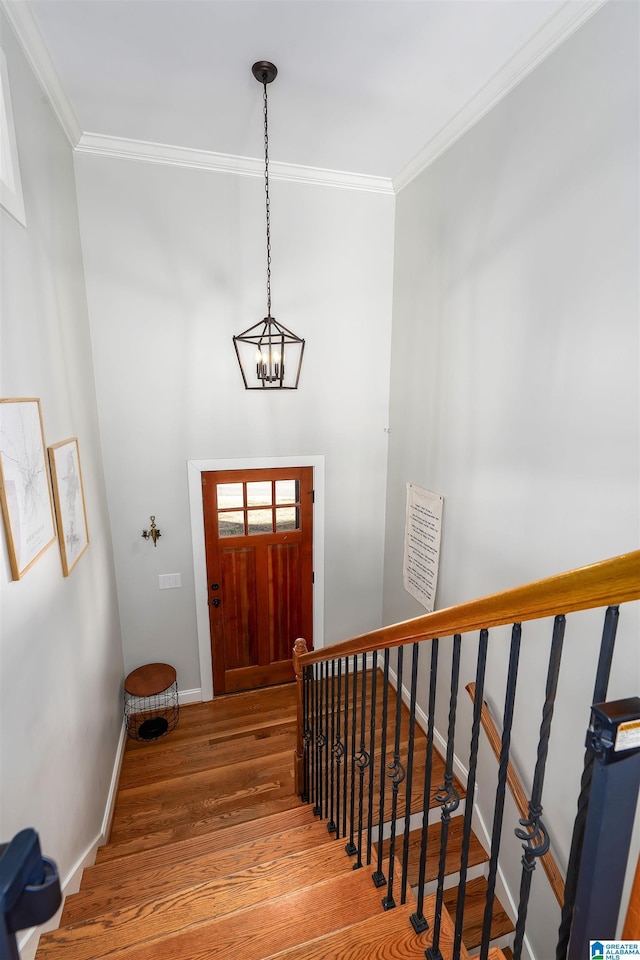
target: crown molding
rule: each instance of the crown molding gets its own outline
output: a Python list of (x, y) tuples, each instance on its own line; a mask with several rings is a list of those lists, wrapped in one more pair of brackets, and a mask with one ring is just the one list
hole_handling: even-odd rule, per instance
[[(427, 144), (405, 168), (392, 179), (270, 161), (270, 175), (272, 179), (359, 190), (390, 195), (396, 194), (446, 151), (598, 10), (608, 0), (568, 0), (549, 20)], [(73, 148), (78, 152), (124, 159), (198, 168), (244, 176), (263, 177), (264, 168), (261, 160), (163, 144), (152, 143), (83, 132), (54, 65), (27, 0), (0, 0), (0, 8), (6, 16), (37, 79)]]
[(586, 0), (582, 2), (568, 0), (543, 26), (425, 146), (416, 156), (392, 181), (395, 194), (400, 191), (440, 156), (484, 116), (597, 11), (608, 0)]
[[(264, 160), (216, 153), (202, 150), (88, 133), (82, 133), (74, 152), (128, 160), (139, 161), (210, 170), (248, 177), (264, 177)], [(394, 195), (392, 179), (269, 161), (269, 175), (271, 179), (325, 186), (331, 186)]]
[(78, 120), (61, 81), (27, 0), (0, 0), (0, 8), (5, 15), (20, 45), (25, 56), (66, 135), (73, 148), (78, 142), (82, 132)]

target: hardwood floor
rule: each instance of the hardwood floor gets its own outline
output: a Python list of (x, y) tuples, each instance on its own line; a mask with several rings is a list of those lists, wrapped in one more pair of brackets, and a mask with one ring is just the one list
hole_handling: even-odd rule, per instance
[(128, 740), (122, 768), (109, 845), (100, 849), (97, 862), (180, 840), (208, 834), (212, 831), (299, 807), (299, 800), (294, 792), (292, 757), (295, 745), (295, 685), (288, 684), (263, 690), (220, 697), (209, 702), (182, 707), (177, 728), (166, 737), (151, 743)]
[[(293, 762), (295, 743), (295, 684), (219, 697), (212, 702), (182, 707), (178, 727), (162, 739), (146, 743), (127, 740), (109, 843), (99, 849), (95, 865), (84, 871), (80, 891), (66, 900), (60, 928), (41, 937), (37, 960), (332, 960), (393, 960), (398, 957), (422, 957), (432, 934), (415, 934), (407, 919), (416, 907), (410, 887), (406, 904), (386, 913), (381, 910), (381, 892), (371, 882), (373, 867), (353, 871), (342, 842), (336, 842), (309, 804), (302, 804), (294, 791)], [(450, 957), (454, 930), (448, 914), (443, 914), (441, 948), (446, 960)], [(415, 870), (415, 842), (412, 837), (409, 866), (411, 884)], [(433, 897), (426, 897), (425, 914), (433, 926)], [(501, 954), (492, 952), (492, 960), (500, 960)]]

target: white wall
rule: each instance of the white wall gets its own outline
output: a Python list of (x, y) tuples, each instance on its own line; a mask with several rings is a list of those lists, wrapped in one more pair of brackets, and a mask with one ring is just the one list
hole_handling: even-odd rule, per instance
[(0, 379), (1, 397), (40, 397), (47, 445), (78, 436), (91, 544), (68, 578), (63, 577), (58, 543), (54, 543), (20, 581), (12, 581), (4, 531), (0, 540), (0, 840), (9, 840), (18, 830), (33, 825), (39, 832), (43, 850), (56, 860), (64, 880), (99, 838), (122, 724), (121, 688), (123, 660), (99, 435), (71, 149), (4, 19), (0, 15), (0, 42), (7, 59), (27, 222), (26, 229), (0, 210), (2, 296)]
[[(325, 642), (331, 643), (380, 624), (385, 498), (394, 197), (283, 181), (271, 181), (273, 315), (307, 341), (299, 390), (264, 393), (244, 391), (231, 337), (262, 318), (267, 310), (263, 180), (202, 170), (77, 154), (75, 164), (99, 409), (127, 671), (148, 660), (166, 660), (176, 665), (182, 690), (200, 688), (186, 463), (190, 459), (324, 455), (326, 459)], [(163, 535), (156, 549), (139, 536), (152, 513)], [(158, 573), (181, 572), (182, 589), (159, 592)]]
[[(403, 590), (401, 576), (406, 481), (411, 481), (444, 495), (444, 529), (437, 606), (443, 607), (637, 548), (639, 528), (638, 123), (638, 4), (610, 2), (466, 135), (397, 196), (389, 454), (383, 619), (388, 623), (424, 612)], [(595, 671), (599, 625), (583, 616), (569, 629), (545, 793), (546, 818), (562, 865), (566, 860)], [(518, 708), (531, 704), (531, 717), (517, 724), (514, 753), (530, 786), (542, 702), (532, 691), (545, 683), (547, 638), (537, 656), (525, 642)], [(639, 673), (637, 609), (624, 613), (610, 690), (611, 698), (638, 694)], [(502, 716), (506, 642), (501, 635), (490, 653), (488, 697)], [(538, 915), (538, 957), (553, 955), (544, 937), (545, 920)], [(461, 687), (474, 678), (475, 660), (469, 654), (462, 668)], [(467, 731), (456, 748), (468, 762)], [(537, 629), (524, 637), (541, 638)]]

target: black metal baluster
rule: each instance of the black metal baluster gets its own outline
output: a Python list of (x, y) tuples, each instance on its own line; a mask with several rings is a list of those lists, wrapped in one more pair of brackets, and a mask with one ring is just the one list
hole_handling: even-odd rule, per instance
[(370, 763), (370, 756), (366, 748), (366, 692), (367, 688), (366, 673), (366, 664), (367, 656), (363, 653), (362, 662), (361, 702), (360, 719), (360, 741), (359, 750), (356, 760), (359, 775), (358, 794), (358, 828), (357, 859), (352, 869), (362, 868), (363, 815), (364, 795), (364, 781), (365, 773)]
[(335, 660), (331, 660), (331, 682), (330, 686), (331, 690), (330, 700), (331, 704), (330, 713), (330, 735), (329, 742), (331, 747), (327, 749), (327, 757), (330, 753), (330, 789), (329, 787), (330, 798), (327, 828), (328, 832), (334, 833), (336, 829), (334, 807), (335, 779), (335, 754), (334, 749), (335, 727)]
[(348, 749), (349, 745), (348, 732), (349, 710), (349, 657), (345, 657), (345, 674), (344, 678), (345, 698), (344, 731), (343, 796), (343, 818), (342, 837), (346, 839), (347, 819), (347, 804), (348, 782)]
[(373, 821), (373, 809), (375, 753), (376, 714), (377, 704), (377, 670), (378, 654), (377, 650), (373, 652), (372, 663), (371, 701), (370, 716), (370, 751), (368, 799), (367, 832), (367, 865), (371, 865), (372, 859)]
[(417, 679), (419, 655), (419, 643), (413, 643), (412, 661), (412, 674), (410, 696), (410, 716), (407, 767), (405, 797), (405, 816), (401, 884), (401, 904), (406, 904), (410, 830), (410, 822), (412, 803), (412, 792), (413, 770), (415, 739)]
[(330, 751), (328, 747), (330, 743), (329, 732), (329, 661), (325, 662), (323, 692), (324, 707), (323, 740), (324, 768), (324, 797), (323, 816), (328, 818), (329, 800), (329, 755)]
[(536, 764), (529, 807), (529, 818), (520, 820), (522, 830), (516, 829), (516, 836), (524, 841), (519, 903), (513, 951), (515, 960), (520, 960), (525, 930), (531, 883), (536, 864), (536, 860), (546, 852), (549, 846), (548, 834), (541, 819), (542, 809), (542, 793), (550, 733), (558, 682), (566, 618), (562, 615), (555, 618), (552, 639), (546, 685), (545, 702), (543, 707)]
[(503, 718), (503, 728), (492, 832), (492, 837), (481, 945), (480, 960), (487, 960), (490, 940), (499, 852), (500, 848), (511, 734), (513, 719), (522, 629), (520, 622), (513, 625), (512, 631)]
[(322, 697), (323, 673), (324, 664), (321, 661), (318, 665), (318, 674), (316, 678), (317, 690), (317, 715), (316, 738), (316, 786), (314, 814), (322, 818), (322, 746), (323, 741), (322, 720), (322, 708), (323, 710)]
[(450, 688), (450, 697), (444, 781), (435, 798), (441, 805), (441, 827), (439, 861), (432, 945), (426, 952), (427, 960), (443, 960), (440, 948), (441, 919), (442, 915), (449, 827), (452, 813), (459, 807), (460, 797), (454, 782), (453, 768), (455, 731), (460, 662), (461, 634), (455, 634), (453, 641), (453, 649)]
[(303, 667), (303, 714), (304, 718), (303, 731), (303, 744), (304, 752), (303, 775), (303, 793), (302, 798), (304, 802), (309, 802), (310, 794), (310, 750), (311, 740), (310, 701), (310, 679), (313, 667)]
[(355, 835), (355, 778), (356, 756), (357, 708), (357, 685), (358, 669), (357, 654), (353, 658), (352, 681), (351, 740), (350, 801), (349, 840), (345, 847), (345, 850), (349, 856), (353, 856), (358, 852), (354, 841)]
[(313, 664), (311, 668), (312, 673), (310, 681), (311, 685), (310, 694), (311, 720), (310, 761), (310, 801), (314, 803), (313, 813), (316, 814), (315, 804), (316, 802), (316, 752), (317, 716), (317, 678), (318, 664)]
[(469, 771), (467, 780), (460, 875), (457, 902), (454, 940), (452, 956), (454, 960), (459, 960), (462, 940), (462, 930), (464, 906), (466, 889), (466, 880), (476, 775), (481, 713), (484, 691), (484, 685), (488, 640), (488, 629), (483, 629), (480, 633), (476, 681), (476, 699), (474, 703), (474, 711), (470, 755)]
[(340, 812), (342, 797), (340, 786), (342, 781), (341, 772), (341, 766), (344, 755), (344, 745), (341, 739), (342, 695), (342, 658), (338, 662), (337, 696), (336, 731), (333, 749), (336, 767), (336, 795), (335, 818), (335, 835), (338, 839), (340, 835)]
[(439, 641), (435, 637), (431, 643), (431, 656), (426, 757), (423, 796), (423, 816), (417, 902), (416, 912), (411, 915), (411, 922), (415, 932), (420, 933), (424, 932), (430, 927), (424, 915), (424, 894), (429, 817), (431, 790), (433, 747), (433, 736), (434, 732), (438, 653)]
[[(571, 928), (584, 835), (593, 770), (594, 756), (591, 751), (586, 751), (580, 790), (565, 883), (565, 895), (560, 924), (558, 944), (556, 950), (556, 960), (566, 960)], [(610, 606), (606, 612), (592, 704), (605, 702), (613, 654), (619, 613), (619, 606)]]
[(402, 722), (402, 681), (404, 648), (400, 646), (397, 652), (397, 675), (396, 708), (394, 745), (394, 756), (393, 761), (388, 768), (388, 775), (392, 782), (392, 802), (389, 851), (389, 864), (387, 888), (387, 894), (382, 901), (383, 908), (388, 911), (396, 906), (393, 896), (395, 846), (396, 838), (396, 824), (399, 788), (405, 777), (405, 770), (401, 762), (400, 755), (401, 726)]
[(388, 647), (384, 652), (383, 685), (383, 698), (381, 726), (380, 789), (378, 835), (377, 868), (372, 877), (375, 886), (380, 889), (387, 882), (382, 869), (383, 853), (384, 812), (385, 804), (386, 764), (387, 727), (388, 721), (388, 701), (390, 654)]

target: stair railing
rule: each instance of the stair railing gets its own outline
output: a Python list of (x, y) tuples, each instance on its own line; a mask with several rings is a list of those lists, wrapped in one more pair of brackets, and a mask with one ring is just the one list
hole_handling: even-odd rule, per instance
[[(635, 552), (373, 631), (323, 650), (307, 651), (304, 639), (295, 641), (294, 667), (298, 684), (298, 725), (295, 764), (296, 789), (322, 819), (328, 819), (328, 831), (346, 841), (345, 851), (354, 858), (353, 870), (372, 865), (376, 835), (374, 885), (386, 888), (381, 904), (386, 911), (406, 901), (408, 849), (414, 801), (422, 796), (422, 816), (416, 911), (410, 919), (416, 934), (431, 928), (431, 944), (426, 952), (427, 960), (441, 960), (440, 935), (451, 816), (466, 796), (463, 823), (452, 960), (461, 957), (464, 909), (485, 680), (491, 628), (504, 625), (512, 626), (503, 718), (480, 959), (488, 958), (507, 784), (510, 770), (510, 743), (524, 622), (553, 616), (553, 630), (531, 798), (514, 834), (523, 842), (522, 872), (513, 953), (515, 960), (522, 956), (533, 873), (538, 859), (549, 850), (549, 834), (542, 819), (544, 779), (567, 615), (580, 610), (604, 608), (605, 612), (592, 704), (606, 702), (620, 605), (640, 599), (640, 550)], [(586, 754), (559, 928), (556, 960), (579, 955), (570, 943), (594, 756)], [(461, 648), (478, 631), (472, 726), (466, 784), (458, 784), (453, 772)], [(452, 660), (445, 764), (434, 777), (437, 756), (433, 745), (439, 663), (446, 638), (452, 638)], [(416, 705), (422, 641), (430, 641), (429, 684), (424, 755), (416, 756)], [(435, 839), (429, 829), (429, 809), (434, 800), (440, 809), (435, 903), (426, 917), (424, 893), (428, 856)], [(417, 760), (424, 761), (423, 784), (415, 785)], [(402, 871), (397, 878), (396, 853), (402, 852)], [(636, 797), (629, 798), (632, 822)], [(383, 653), (383, 667), (378, 669), (379, 652)], [(599, 929), (593, 936), (608, 936)]]
[[(546, 873), (551, 887), (561, 908), (564, 901), (565, 887), (562, 875), (552, 852), (549, 850), (540, 856), (540, 861)], [(506, 781), (522, 819), (526, 820), (529, 815), (529, 801), (520, 779), (512, 763), (508, 760), (507, 767)], [(496, 758), (500, 762), (502, 746), (502, 738), (486, 703), (483, 702), (481, 710), (481, 724)], [(474, 702), (475, 700), (475, 683), (468, 683), (465, 688)]]

